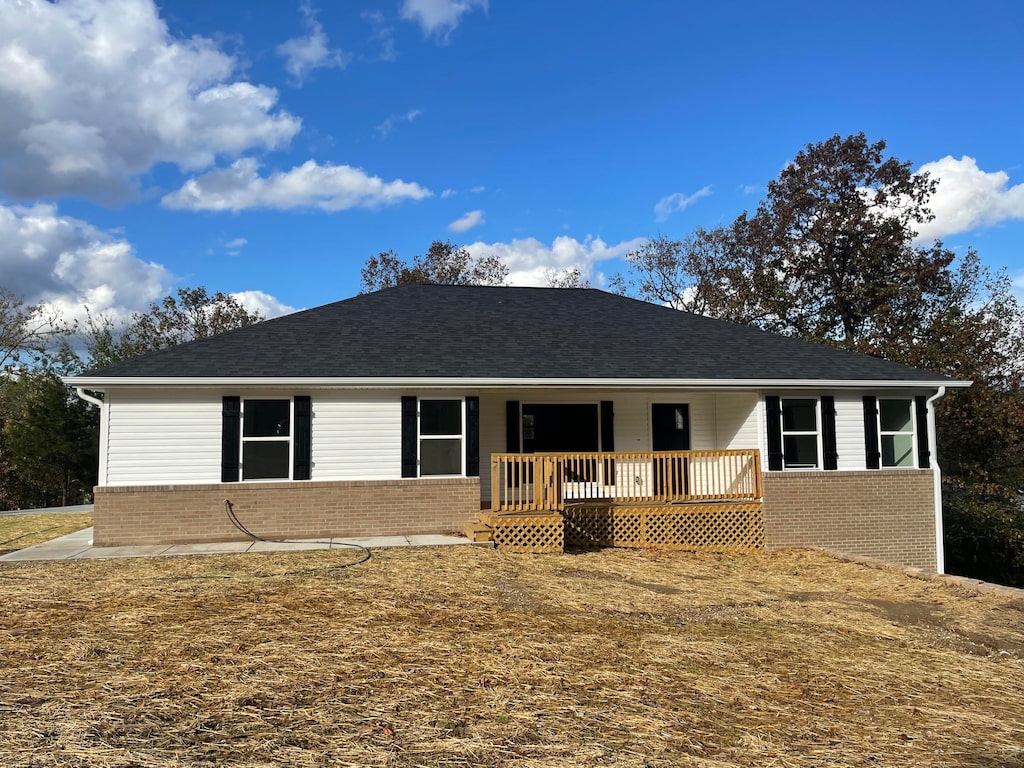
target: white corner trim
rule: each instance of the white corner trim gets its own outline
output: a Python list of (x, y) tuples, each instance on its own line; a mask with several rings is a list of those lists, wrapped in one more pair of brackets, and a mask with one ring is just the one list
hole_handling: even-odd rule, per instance
[(941, 574), (945, 573), (944, 566), (944, 555), (941, 476), (941, 471), (938, 461), (935, 405), (946, 395), (946, 386), (939, 386), (937, 392), (927, 400), (927, 427), (930, 458), (933, 474), (933, 495), (935, 512), (936, 562), (936, 573)]

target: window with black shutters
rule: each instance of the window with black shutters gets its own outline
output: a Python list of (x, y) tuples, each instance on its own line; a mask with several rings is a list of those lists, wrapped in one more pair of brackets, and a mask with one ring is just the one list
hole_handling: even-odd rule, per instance
[(245, 399), (242, 404), (242, 433), (241, 472), (242, 480), (275, 479), (291, 479), (292, 403), (290, 399)]
[(460, 475), (464, 474), (463, 427), (463, 399), (420, 399), (419, 404), (419, 473), (420, 477), (429, 476)]

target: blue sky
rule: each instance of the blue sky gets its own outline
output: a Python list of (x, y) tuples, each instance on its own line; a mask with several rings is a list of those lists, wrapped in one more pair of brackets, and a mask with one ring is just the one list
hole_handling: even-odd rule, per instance
[(805, 144), (861, 131), (940, 180), (935, 220), (924, 234), (959, 250), (974, 245), (987, 263), (1024, 278), (1024, 46), (1024, 6), (1016, 2), (709, 3), (440, 0), (261, 2), (0, 0), (0, 285), (78, 315), (82, 306), (121, 317), (178, 287), (201, 285), (239, 295), (270, 315), (345, 298), (359, 291), (359, 269), (368, 257), (390, 248), (408, 260), (440, 238), (506, 259), (516, 284), (543, 284), (547, 271), (577, 266), (595, 285), (624, 268), (620, 257), (652, 235), (684, 236), (698, 226), (715, 227), (756, 206), (768, 183)]

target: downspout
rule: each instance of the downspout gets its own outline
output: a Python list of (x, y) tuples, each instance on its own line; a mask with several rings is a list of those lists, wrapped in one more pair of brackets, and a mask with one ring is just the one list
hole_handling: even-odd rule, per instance
[(944, 573), (944, 555), (943, 532), (941, 476), (940, 467), (937, 458), (937, 436), (935, 406), (946, 394), (946, 386), (939, 386), (937, 393), (926, 400), (927, 408), (927, 424), (929, 449), (933, 471), (933, 491), (935, 514), (936, 557), (936, 572), (940, 574)]
[(104, 401), (86, 393), (82, 387), (76, 387), (75, 390), (79, 398), (85, 401), (95, 405), (101, 408), (104, 404)]
[(99, 486), (105, 486), (107, 482), (107, 403), (103, 400), (89, 394), (81, 387), (75, 387), (75, 392), (79, 398), (98, 407), (100, 413), (99, 426), (98, 467), (97, 482)]

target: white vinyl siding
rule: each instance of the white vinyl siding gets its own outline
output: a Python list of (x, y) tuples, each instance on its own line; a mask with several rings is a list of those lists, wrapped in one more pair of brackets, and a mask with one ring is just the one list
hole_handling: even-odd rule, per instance
[[(278, 398), (310, 393), (312, 400), (312, 480), (394, 479), (401, 477), (401, 393), (369, 390), (287, 390), (240, 390), (208, 389), (184, 391), (110, 387), (104, 409), (105, 464), (101, 459), (101, 484), (113, 486), (220, 483), (222, 397), (229, 394), (247, 398)], [(766, 463), (764, 396), (775, 392), (729, 391), (647, 390), (642, 391), (546, 389), (510, 389), (480, 391), (480, 473), (483, 498), (489, 498), (490, 455), (505, 452), (505, 406), (507, 399), (527, 403), (614, 403), (615, 450), (622, 451), (651, 451), (651, 404), (656, 403), (688, 403), (692, 450), (759, 448)], [(864, 470), (865, 464), (862, 390), (807, 392), (798, 391), (778, 392), (783, 397), (817, 397), (830, 394), (835, 397), (838, 470)], [(880, 397), (908, 398), (929, 392), (897, 390), (869, 392)], [(452, 391), (409, 392), (422, 399), (453, 397)], [(457, 396), (477, 394), (468, 389)]]
[(760, 445), (760, 430), (758, 414), (758, 397), (756, 392), (722, 392), (714, 395), (715, 400), (716, 442), (715, 449), (726, 450), (755, 448)]
[(401, 477), (401, 396), (391, 393), (355, 392), (327, 392), (313, 392), (312, 401), (312, 480), (396, 479)]
[[(714, 393), (692, 392), (675, 393), (665, 392), (664, 396), (660, 393), (655, 393), (650, 402), (675, 403), (689, 403), (690, 433), (690, 446), (692, 450), (711, 450), (717, 448), (716, 407)], [(651, 442), (644, 450), (651, 450)]]
[[(835, 398), (836, 420), (836, 447), (838, 456), (837, 467), (838, 471), (862, 471), (866, 469), (865, 435), (864, 428), (863, 395), (874, 395), (881, 399), (912, 399), (916, 395), (931, 395), (933, 392), (917, 390), (848, 390), (830, 391), (813, 392), (813, 396), (831, 395)], [(779, 394), (785, 398), (791, 397), (797, 398), (810, 396), (805, 392), (797, 391), (784, 391), (780, 393), (773, 392), (763, 392), (758, 409), (764, 420), (764, 395)], [(767, 458), (766, 434), (760, 434), (757, 443), (762, 453), (762, 462), (766, 464)], [(916, 441), (914, 447), (916, 458)], [(763, 433), (764, 428), (758, 427)]]
[(220, 394), (193, 392), (178, 393), (160, 392), (158, 401), (152, 391), (111, 391), (107, 395), (108, 423), (106, 482), (108, 486), (219, 483), (221, 475), (221, 435), (222, 403)]

